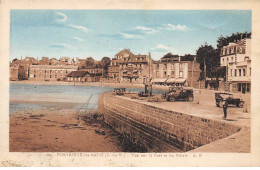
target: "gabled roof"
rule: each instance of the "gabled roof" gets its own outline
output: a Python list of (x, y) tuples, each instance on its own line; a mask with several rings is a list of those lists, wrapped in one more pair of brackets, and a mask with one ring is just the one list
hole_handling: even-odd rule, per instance
[(90, 74), (86, 71), (74, 71), (70, 73), (66, 76), (69, 77), (82, 77), (87, 74)]
[(124, 49), (122, 50), (118, 53), (117, 52), (116, 56), (120, 55), (118, 56), (125, 54), (123, 53), (128, 53), (130, 56), (135, 54), (131, 53), (129, 49)]

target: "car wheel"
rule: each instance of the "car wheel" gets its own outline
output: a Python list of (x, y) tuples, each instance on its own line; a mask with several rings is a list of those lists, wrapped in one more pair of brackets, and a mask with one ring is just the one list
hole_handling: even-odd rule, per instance
[(163, 99), (167, 98), (166, 97), (166, 94), (162, 94), (161, 97)]
[(170, 101), (175, 101), (175, 97), (173, 96), (171, 96), (169, 97)]
[(236, 107), (243, 107), (244, 103), (245, 102), (240, 102), (238, 106)]

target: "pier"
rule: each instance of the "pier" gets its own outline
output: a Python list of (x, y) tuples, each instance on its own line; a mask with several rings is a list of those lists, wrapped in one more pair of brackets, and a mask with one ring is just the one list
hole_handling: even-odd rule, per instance
[[(250, 114), (241, 112), (242, 108), (230, 108), (230, 112), (229, 119), (225, 120), (222, 119), (222, 109), (215, 106), (213, 102), (211, 105), (196, 104), (196, 100), (192, 102), (149, 102), (145, 100), (136, 99), (130, 95), (118, 96), (111, 92), (107, 92), (99, 95), (98, 108), (98, 112), (104, 115), (106, 123), (128, 140), (135, 146), (140, 146), (146, 149), (147, 152), (185, 152), (190, 151), (211, 152), (217, 152), (222, 149), (227, 152), (232, 151), (232, 147), (246, 146), (240, 152), (250, 152)], [(233, 143), (228, 141), (229, 146), (223, 145), (223, 140), (227, 142), (229, 136), (233, 136)], [(243, 137), (243, 143), (238, 144), (236, 141)], [(219, 148), (211, 145), (218, 145), (226, 148)], [(202, 146), (210, 149), (203, 150)], [(211, 151), (211, 148), (216, 148)], [(132, 94), (133, 96), (137, 94)]]

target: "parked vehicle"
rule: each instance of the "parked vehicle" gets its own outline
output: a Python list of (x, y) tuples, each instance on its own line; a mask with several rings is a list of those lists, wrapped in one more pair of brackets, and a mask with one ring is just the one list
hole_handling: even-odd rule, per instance
[(138, 96), (141, 97), (148, 97), (149, 94), (141, 91), (141, 92), (138, 93)]
[(178, 101), (176, 100), (188, 101), (192, 102), (194, 98), (193, 97), (193, 90), (191, 89), (184, 89), (181, 87), (170, 87), (169, 90), (169, 92), (166, 92), (162, 94), (161, 98), (166, 99), (168, 101)]
[(126, 91), (126, 88), (114, 88), (114, 92), (118, 95), (124, 95)]
[(229, 106), (230, 105), (234, 105), (238, 107), (243, 107), (244, 103), (245, 103), (242, 99), (238, 98), (233, 98), (233, 94), (227, 93), (215, 93), (216, 106), (219, 107), (223, 107), (223, 99), (227, 99), (226, 100)]
[(177, 90), (181, 90), (184, 88), (182, 87), (169, 87), (169, 91), (167, 92), (162, 93), (161, 97), (162, 99), (166, 99), (166, 97), (167, 97), (169, 93), (179, 91)]
[(149, 95), (152, 96), (151, 86), (149, 91), (148, 89), (148, 85), (145, 85), (145, 91), (144, 92), (142, 91), (138, 93), (138, 96), (141, 97), (148, 97)]

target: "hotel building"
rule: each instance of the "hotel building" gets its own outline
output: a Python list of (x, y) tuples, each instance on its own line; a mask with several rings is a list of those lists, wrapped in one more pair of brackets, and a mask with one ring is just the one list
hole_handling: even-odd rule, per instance
[(246, 38), (234, 43), (230, 43), (222, 48), (221, 51), (220, 58), (221, 56), (221, 62), (220, 60), (221, 66), (226, 66), (226, 90), (234, 92), (243, 92), (241, 93), (250, 92), (251, 90), (251, 40), (250, 38)]

